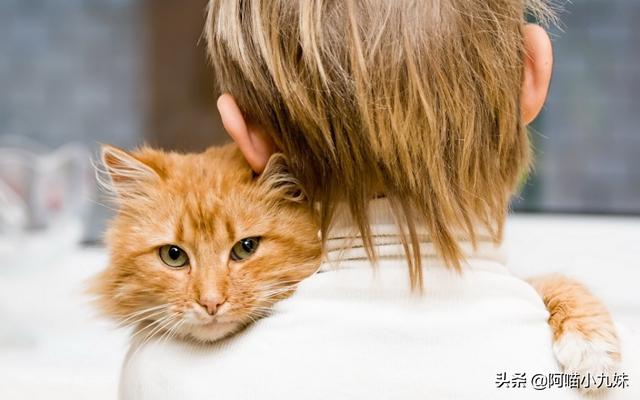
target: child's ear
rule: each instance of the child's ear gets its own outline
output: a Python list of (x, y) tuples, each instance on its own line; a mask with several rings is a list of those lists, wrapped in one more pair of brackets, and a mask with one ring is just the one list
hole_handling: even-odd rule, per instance
[(524, 44), (525, 50), (522, 89), (520, 104), (522, 122), (527, 125), (535, 119), (541, 110), (546, 99), (551, 78), (553, 62), (553, 54), (551, 42), (549, 36), (543, 28), (534, 24), (528, 24), (523, 27)]
[(145, 183), (147, 184), (155, 182), (159, 177), (156, 171), (151, 167), (129, 153), (125, 151), (109, 145), (103, 145), (101, 148), (101, 158), (103, 169), (97, 169), (97, 176), (99, 181), (108, 191), (112, 192), (121, 198), (126, 197), (132, 197), (140, 194), (141, 188)]
[(286, 200), (299, 203), (305, 202), (307, 198), (300, 183), (290, 172), (287, 160), (282, 153), (275, 153), (270, 158), (263, 172), (258, 178), (259, 184), (264, 185), (268, 188), (270, 192), (277, 192), (280, 197)]
[(271, 137), (264, 127), (246, 121), (234, 98), (230, 95), (225, 93), (218, 98), (217, 105), (224, 127), (227, 132), (236, 143), (243, 155), (254, 172), (259, 174), (263, 172), (271, 155), (275, 152), (275, 146)]

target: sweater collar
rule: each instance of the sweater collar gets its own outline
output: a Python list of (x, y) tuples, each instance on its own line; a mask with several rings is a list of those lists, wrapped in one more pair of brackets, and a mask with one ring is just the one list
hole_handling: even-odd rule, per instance
[[(345, 207), (337, 212), (334, 225), (328, 234), (326, 245), (325, 265), (320, 269), (325, 269), (333, 265), (348, 261), (367, 261), (367, 256), (360, 233)], [(401, 236), (393, 215), (389, 202), (386, 198), (379, 198), (371, 201), (369, 205), (369, 218), (371, 225), (372, 240), (373, 246), (380, 260), (390, 259), (405, 260), (404, 248), (400, 240)], [(471, 241), (461, 236), (458, 241), (465, 257), (463, 267), (470, 267), (475, 260), (480, 260), (496, 262), (503, 265), (507, 262), (502, 246), (494, 244), (485, 229), (478, 228), (476, 247), (472, 245)], [(428, 262), (428, 264), (444, 265), (436, 251), (427, 227), (421, 226), (416, 227), (420, 244), (420, 251), (423, 258), (436, 263)]]

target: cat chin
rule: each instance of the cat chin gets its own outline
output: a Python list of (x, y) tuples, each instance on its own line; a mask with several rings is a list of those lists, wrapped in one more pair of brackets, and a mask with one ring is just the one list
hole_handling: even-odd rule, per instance
[(214, 342), (222, 339), (236, 332), (241, 329), (243, 325), (241, 323), (233, 322), (217, 322), (203, 325), (193, 325), (187, 328), (184, 333), (187, 337), (200, 342)]

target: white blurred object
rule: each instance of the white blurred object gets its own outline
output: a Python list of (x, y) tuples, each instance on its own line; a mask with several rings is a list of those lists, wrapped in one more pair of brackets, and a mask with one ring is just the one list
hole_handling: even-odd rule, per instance
[[(42, 275), (44, 271), (54, 266), (56, 261), (74, 250), (82, 238), (90, 199), (94, 186), (89, 150), (78, 144), (66, 144), (53, 152), (20, 136), (0, 136), (0, 261), (0, 285), (11, 285), (19, 277), (30, 282)], [(11, 313), (12, 303), (7, 300), (0, 303), (0, 349), (9, 345), (38, 346), (38, 339), (29, 325), (32, 315), (37, 314), (37, 307), (24, 313)], [(33, 292), (25, 288), (25, 293)]]
[(127, 340), (126, 332), (114, 330), (112, 325), (96, 318), (84, 292), (87, 279), (105, 266), (106, 258), (103, 249), (79, 247), (95, 186), (89, 151), (84, 146), (71, 143), (52, 151), (20, 136), (0, 136), (0, 260), (0, 377), (0, 399), (115, 399), (119, 366)]
[[(15, 400), (45, 399), (50, 400), (112, 400), (117, 398), (117, 387), (120, 365), (127, 347), (129, 330), (115, 329), (115, 324), (98, 317), (85, 292), (88, 279), (104, 268), (107, 262), (107, 256), (103, 248), (82, 246), (77, 246), (50, 261), (38, 273), (7, 276), (0, 275), (0, 351), (0, 399)], [(2, 330), (13, 334), (2, 337)]]
[(72, 247), (81, 240), (90, 198), (94, 190), (94, 183), (90, 161), (90, 153), (87, 148), (79, 144), (71, 143), (51, 151), (27, 139), (17, 136), (0, 136), (0, 256), (5, 261), (0, 268), (0, 273), (22, 272), (41, 265), (46, 264), (46, 260), (64, 250)]
[(27, 214), (27, 207), (18, 194), (17, 194), (4, 182), (0, 180), (0, 227), (8, 232), (16, 228), (20, 229), (26, 226), (28, 217)]

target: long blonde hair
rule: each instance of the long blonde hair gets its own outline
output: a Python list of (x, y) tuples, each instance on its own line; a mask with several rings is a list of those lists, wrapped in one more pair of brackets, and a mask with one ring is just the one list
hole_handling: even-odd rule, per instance
[(459, 268), (464, 258), (455, 235), (463, 235), (475, 243), (478, 225), (499, 243), (511, 193), (530, 164), (529, 137), (520, 120), (519, 101), (524, 56), (522, 32), (525, 12), (546, 20), (554, 15), (545, 0), (396, 0), (210, 0), (205, 32), (220, 91), (232, 93), (247, 119), (271, 128), (275, 143), (290, 160), (292, 170), (312, 202), (320, 204), (323, 234), (329, 229), (337, 204), (346, 202), (372, 261), (376, 260), (367, 212), (369, 200), (381, 192), (388, 198), (401, 229), (413, 287), (421, 287), (422, 281), (417, 224), (425, 225), (438, 252), (448, 265)]

